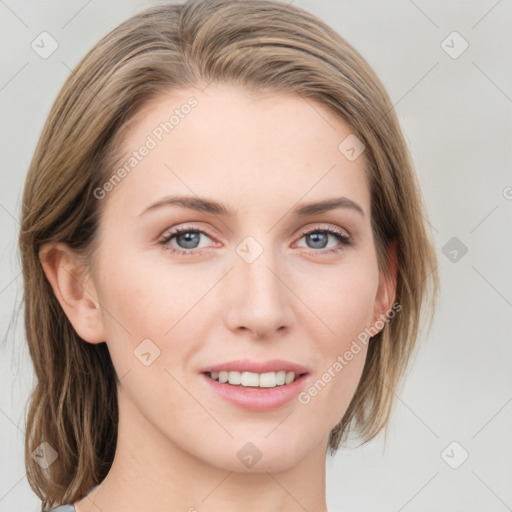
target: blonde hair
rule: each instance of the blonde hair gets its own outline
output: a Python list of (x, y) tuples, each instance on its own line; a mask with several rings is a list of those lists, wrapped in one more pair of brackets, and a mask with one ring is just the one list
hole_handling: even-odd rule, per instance
[[(27, 419), (25, 461), (29, 483), (46, 508), (79, 499), (106, 477), (114, 458), (117, 436), (117, 377), (105, 343), (87, 344), (77, 335), (52, 291), (39, 259), (39, 250), (45, 242), (64, 242), (85, 256), (92, 266), (102, 203), (93, 194), (110, 176), (121, 156), (122, 133), (148, 103), (172, 91), (215, 81), (235, 85), (261, 92), (290, 92), (322, 103), (342, 118), (365, 145), (366, 174), (371, 194), (371, 220), (380, 270), (389, 275), (396, 266), (396, 299), (402, 311), (372, 339), (359, 385), (344, 417), (331, 432), (328, 445), (333, 454), (351, 428), (367, 443), (388, 423), (394, 393), (410, 359), (418, 337), (422, 304), (430, 298), (431, 323), (439, 287), (435, 252), (411, 158), (391, 102), (380, 80), (360, 54), (334, 30), (304, 9), (272, 0), (191, 0), (184, 4), (153, 6), (128, 19), (102, 38), (75, 67), (63, 86), (48, 116), (26, 177), (19, 242), (24, 282), (25, 330), (37, 382), (30, 399)], [(44, 440), (58, 453), (58, 457), (45, 471), (30, 455)], [(396, 262), (388, 261), (386, 250), (391, 242), (396, 243)]]

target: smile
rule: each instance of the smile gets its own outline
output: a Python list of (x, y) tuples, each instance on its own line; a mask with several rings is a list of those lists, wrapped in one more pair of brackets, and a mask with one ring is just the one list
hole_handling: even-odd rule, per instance
[[(311, 378), (311, 373), (298, 374), (282, 371), (261, 373), (229, 371), (220, 371), (218, 372), (205, 372), (201, 374), (203, 381), (214, 394), (238, 408), (259, 412), (269, 411), (283, 406), (291, 402), (304, 388)], [(255, 383), (258, 378), (258, 385), (250, 385)], [(280, 384), (283, 380), (284, 373), (284, 383)], [(212, 378), (215, 375), (217, 379)]]
[(234, 386), (245, 387), (270, 388), (290, 384), (300, 377), (300, 375), (296, 375), (293, 371), (282, 371), (272, 372), (257, 373), (245, 371), (230, 371), (208, 372), (207, 374), (211, 379), (219, 382), (220, 383), (227, 383)]

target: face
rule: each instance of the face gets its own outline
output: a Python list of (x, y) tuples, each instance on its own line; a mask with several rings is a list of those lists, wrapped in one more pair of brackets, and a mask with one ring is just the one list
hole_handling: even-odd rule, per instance
[[(370, 196), (364, 172), (364, 155), (350, 161), (337, 147), (352, 132), (346, 124), (319, 103), (284, 94), (262, 96), (229, 86), (211, 85), (202, 92), (196, 89), (172, 93), (151, 104), (132, 126), (125, 139), (128, 172), (113, 170), (116, 177), (96, 193), (103, 209), (93, 285), (102, 311), (104, 335), (119, 379), (120, 415), (129, 423), (141, 425), (165, 446), (172, 446), (214, 466), (233, 471), (248, 471), (242, 456), (262, 453), (257, 469), (275, 472), (293, 465), (315, 449), (325, 451), (330, 430), (342, 419), (359, 381), (366, 357), (365, 344), (341, 369), (335, 364), (352, 346), (355, 339), (381, 312), (381, 289), (370, 216)], [(306, 210), (305, 205), (345, 197), (340, 206), (324, 211)], [(283, 372), (293, 372), (294, 383), (282, 384)], [(237, 385), (237, 368), (248, 387)], [(234, 384), (213, 381), (209, 372), (221, 380), (230, 379)], [(168, 200), (189, 197), (188, 203)]]

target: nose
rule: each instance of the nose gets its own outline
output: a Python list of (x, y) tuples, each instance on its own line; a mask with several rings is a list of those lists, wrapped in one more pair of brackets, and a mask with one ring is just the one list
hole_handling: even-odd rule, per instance
[(223, 310), (228, 328), (234, 332), (249, 331), (253, 338), (264, 339), (275, 337), (285, 332), (292, 324), (293, 314), (290, 302), (293, 296), (286, 279), (286, 273), (282, 265), (278, 265), (270, 249), (266, 249), (256, 260), (250, 263), (236, 255), (233, 268), (223, 281), (223, 287), (222, 294), (225, 299)]

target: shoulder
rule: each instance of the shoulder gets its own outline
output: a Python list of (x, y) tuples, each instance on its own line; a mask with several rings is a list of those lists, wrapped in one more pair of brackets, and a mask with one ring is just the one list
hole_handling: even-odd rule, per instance
[(54, 508), (53, 508), (47, 511), (48, 512), (76, 512), (74, 506), (71, 504), (65, 504)]

